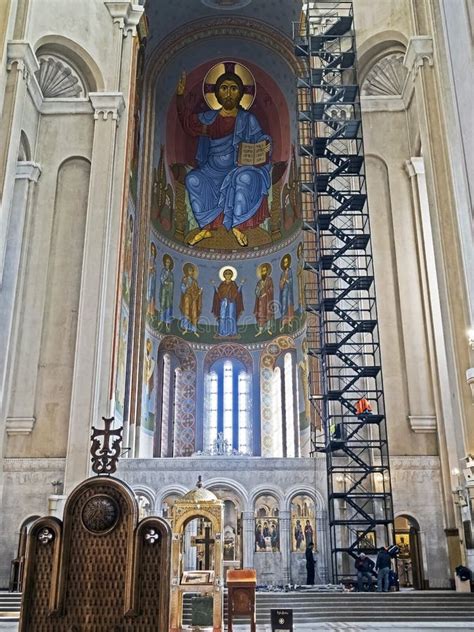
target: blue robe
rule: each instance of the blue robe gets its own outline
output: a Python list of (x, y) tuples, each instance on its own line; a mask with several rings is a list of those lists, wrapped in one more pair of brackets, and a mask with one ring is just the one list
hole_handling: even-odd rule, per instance
[[(271, 138), (263, 133), (255, 116), (244, 109), (239, 109), (233, 133), (218, 139), (212, 139), (207, 136), (200, 136), (197, 150), (196, 159), (199, 166), (188, 173), (186, 177), (186, 186), (195, 218), (200, 228), (207, 226), (223, 212), (223, 225), (228, 230), (245, 222), (254, 216), (268, 192), (271, 184), (270, 172), (271, 166), (267, 164), (258, 167), (237, 165), (238, 148), (241, 142), (256, 143), (265, 140), (270, 142)], [(199, 114), (199, 121), (205, 125), (211, 125), (219, 114), (218, 111), (212, 110)]]

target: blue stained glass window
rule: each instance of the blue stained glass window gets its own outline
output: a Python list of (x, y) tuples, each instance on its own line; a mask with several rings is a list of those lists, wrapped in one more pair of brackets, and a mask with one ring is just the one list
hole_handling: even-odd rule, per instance
[(215, 361), (205, 379), (204, 425), (203, 432), (203, 451), (215, 452), (218, 436), (222, 438), (228, 452), (234, 450), (246, 454), (252, 454), (251, 382), (251, 378), (245, 367), (240, 361), (230, 358), (226, 358)]

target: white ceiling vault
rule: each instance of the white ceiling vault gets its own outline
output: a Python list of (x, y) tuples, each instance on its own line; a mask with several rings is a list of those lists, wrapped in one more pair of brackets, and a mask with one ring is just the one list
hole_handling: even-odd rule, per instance
[(302, 0), (147, 0), (145, 4), (146, 13), (149, 21), (149, 49), (155, 49), (162, 39), (193, 21), (235, 16), (241, 18), (252, 18), (263, 22), (275, 28), (291, 38), (292, 23), (299, 18), (302, 4)]

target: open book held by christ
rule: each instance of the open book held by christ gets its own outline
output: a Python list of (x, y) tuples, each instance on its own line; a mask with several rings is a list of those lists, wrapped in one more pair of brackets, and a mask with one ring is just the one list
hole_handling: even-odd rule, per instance
[(238, 165), (248, 165), (252, 166), (265, 164), (267, 161), (268, 153), (266, 150), (268, 144), (268, 140), (263, 140), (257, 143), (251, 143), (241, 142), (238, 151)]

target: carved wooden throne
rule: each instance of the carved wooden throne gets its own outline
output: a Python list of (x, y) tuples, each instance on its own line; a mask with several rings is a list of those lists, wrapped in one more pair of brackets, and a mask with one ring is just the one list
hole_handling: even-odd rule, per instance
[(63, 522), (53, 517), (40, 518), (32, 526), (29, 536), (25, 577), (25, 585), (19, 631), (27, 632), (168, 632), (169, 602), (170, 528), (162, 518), (149, 517), (138, 522), (138, 505), (131, 489), (118, 479), (101, 476), (84, 481), (70, 494), (65, 507)]

